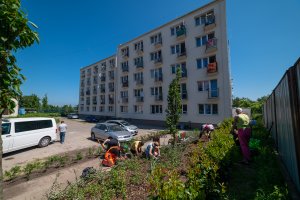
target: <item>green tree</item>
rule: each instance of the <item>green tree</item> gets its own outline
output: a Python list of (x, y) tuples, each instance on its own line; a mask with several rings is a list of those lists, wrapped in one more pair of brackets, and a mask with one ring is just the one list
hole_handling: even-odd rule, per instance
[[(1, 0), (0, 5), (0, 133), (2, 133), (2, 127), (1, 129), (2, 121), (2, 115), (7, 108), (10, 111), (12, 111), (16, 105), (12, 99), (18, 99), (21, 95), (20, 85), (22, 84), (25, 79), (25, 77), (20, 73), (21, 69), (17, 65), (16, 58), (14, 54), (17, 50), (26, 48), (39, 41), (37, 32), (33, 31), (32, 28), (38, 28), (32, 22), (28, 21), (27, 17), (24, 12), (20, 9), (21, 5), (20, 0)], [(2, 139), (0, 139), (0, 150), (1, 148), (0, 157), (0, 199), (3, 199), (3, 184), (2, 161)]]
[(178, 68), (177, 67), (176, 76), (172, 81), (169, 86), (168, 97), (167, 96), (168, 106), (166, 110), (166, 123), (170, 133), (173, 137), (173, 145), (176, 143), (175, 139), (177, 131), (177, 126), (180, 118), (181, 112), (181, 108), (182, 106), (181, 101), (180, 86), (179, 81), (181, 76), (181, 72), (180, 68)]
[(48, 104), (48, 98), (46, 93), (45, 95), (42, 99), (42, 108), (43, 112), (48, 112), (49, 105)]
[(70, 105), (65, 105), (61, 108), (61, 112), (62, 116), (64, 116), (70, 113), (73, 113), (74, 112), (74, 108)]
[(20, 106), (25, 108), (28, 109), (32, 109), (36, 111), (39, 111), (41, 106), (40, 103), (40, 99), (36, 94), (32, 94), (28, 96), (22, 96), (20, 99), (20, 103), (19, 101)]

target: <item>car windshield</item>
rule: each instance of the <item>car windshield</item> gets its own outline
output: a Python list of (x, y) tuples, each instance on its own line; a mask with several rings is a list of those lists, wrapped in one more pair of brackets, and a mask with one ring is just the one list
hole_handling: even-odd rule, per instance
[(110, 127), (109, 125), (109, 130), (114, 132), (119, 131), (124, 131), (124, 129), (118, 125), (111, 125)]
[(129, 123), (125, 121), (121, 121), (120, 123), (125, 126), (130, 126), (130, 124)]

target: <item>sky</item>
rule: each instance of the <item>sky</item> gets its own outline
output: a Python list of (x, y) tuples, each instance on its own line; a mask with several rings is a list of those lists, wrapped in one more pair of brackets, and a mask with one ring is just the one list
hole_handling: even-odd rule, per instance
[[(41, 98), (47, 93), (49, 104), (62, 105), (68, 104), (77, 105), (79, 100), (79, 92), (80, 68), (87, 66), (116, 53), (117, 46), (204, 5), (212, 1), (208, 0), (113, 0), (106, 1), (101, 0), (21, 0), (22, 8), (27, 14), (28, 19), (37, 25), (40, 39), (40, 43), (20, 51), (16, 54), (19, 66), (27, 79), (21, 88), (24, 95), (36, 94)], [(230, 55), (231, 77), (233, 81), (233, 96), (238, 97), (245, 97), (255, 100), (260, 97), (270, 94), (276, 86), (287, 69), (294, 64), (300, 56), (300, 0), (227, 0), (227, 29), (230, 48)]]

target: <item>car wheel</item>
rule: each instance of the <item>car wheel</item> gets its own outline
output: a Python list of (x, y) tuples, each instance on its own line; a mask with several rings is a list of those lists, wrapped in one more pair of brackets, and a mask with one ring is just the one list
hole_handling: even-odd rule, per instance
[(91, 138), (94, 142), (96, 139), (96, 138), (94, 133), (91, 133)]
[(47, 136), (45, 137), (43, 137), (40, 141), (38, 145), (38, 146), (42, 148), (43, 147), (44, 147), (48, 146), (51, 140), (51, 138)]

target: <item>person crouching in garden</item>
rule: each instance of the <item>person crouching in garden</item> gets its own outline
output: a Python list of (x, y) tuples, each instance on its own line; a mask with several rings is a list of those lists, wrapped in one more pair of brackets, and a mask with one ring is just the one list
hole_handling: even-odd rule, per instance
[(145, 151), (146, 157), (148, 159), (152, 158), (157, 159), (160, 155), (159, 143), (158, 141), (154, 141), (153, 139), (153, 142), (147, 145), (147, 147)]
[(135, 156), (141, 156), (142, 154), (142, 146), (145, 144), (141, 141), (134, 141), (131, 145), (130, 149), (131, 153)]
[(249, 164), (251, 157), (250, 153), (249, 144), (251, 134), (251, 130), (249, 126), (249, 117), (245, 114), (243, 112), (241, 108), (236, 108), (236, 114), (237, 114), (234, 118), (234, 123), (235, 131), (234, 129), (235, 134), (237, 134), (239, 141), (241, 150), (243, 155), (243, 160), (240, 162), (243, 164)]

